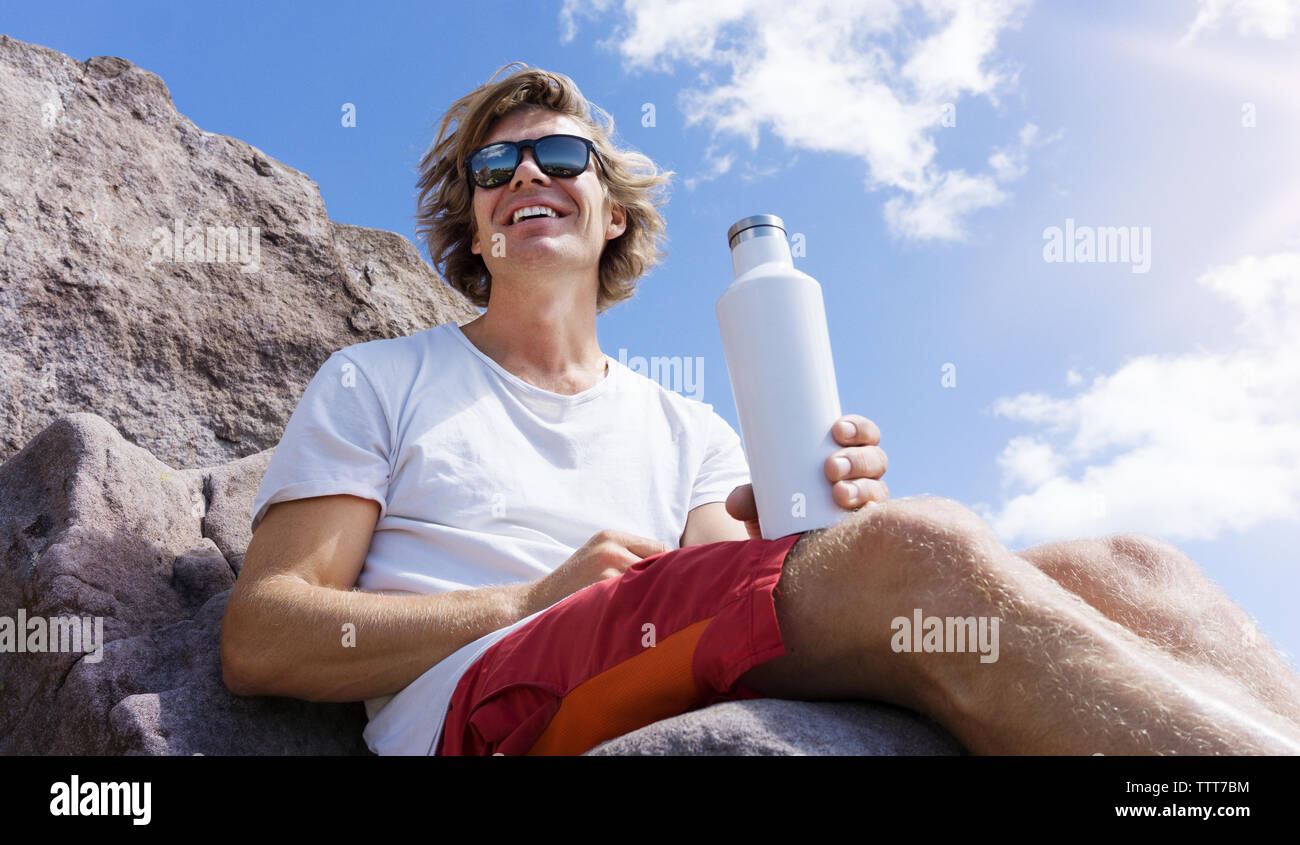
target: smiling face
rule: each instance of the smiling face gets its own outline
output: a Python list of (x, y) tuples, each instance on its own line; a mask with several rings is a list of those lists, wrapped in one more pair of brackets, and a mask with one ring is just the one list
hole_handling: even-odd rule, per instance
[[(606, 204), (600, 180), (599, 165), (591, 154), (586, 171), (573, 178), (547, 176), (538, 166), (532, 148), (525, 150), (519, 165), (509, 182), (493, 189), (473, 188), (473, 209), (476, 225), (471, 251), (481, 256), (495, 280), (519, 268), (590, 272), (595, 278), (606, 241), (622, 234), (626, 227), (624, 211)], [(548, 110), (519, 110), (502, 117), (478, 147), (499, 141), (534, 139), (553, 134), (569, 134), (590, 138), (590, 133), (569, 116)], [(542, 206), (550, 208), (556, 216), (542, 216), (514, 222), (514, 213), (519, 207)]]

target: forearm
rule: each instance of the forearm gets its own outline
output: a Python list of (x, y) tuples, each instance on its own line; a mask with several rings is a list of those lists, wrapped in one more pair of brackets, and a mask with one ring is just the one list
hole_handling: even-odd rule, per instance
[(987, 604), (983, 611), (1001, 616), (999, 660), (983, 664), (972, 654), (921, 654), (919, 663), (929, 675), (930, 714), (975, 753), (1109, 754), (1300, 754), (1300, 728), (1257, 703), (1247, 690), (1218, 672), (1181, 661), (1111, 621), (1023, 561), (1009, 555), (988, 569), (977, 592)]
[(396, 693), (444, 658), (475, 639), (520, 620), (536, 610), (532, 583), (418, 596), (400, 596), (342, 590), (314, 585), (294, 576), (280, 575), (235, 590), (223, 622), (222, 655), (227, 684), (238, 694), (287, 696), (317, 701), (354, 701)]

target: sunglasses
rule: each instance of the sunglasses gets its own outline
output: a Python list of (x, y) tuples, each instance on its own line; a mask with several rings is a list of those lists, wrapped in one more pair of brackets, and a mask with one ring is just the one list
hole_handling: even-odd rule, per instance
[(498, 142), (481, 147), (466, 158), (466, 167), (474, 184), (485, 189), (495, 188), (510, 181), (522, 159), (523, 149), (532, 149), (534, 157), (541, 171), (551, 177), (572, 178), (584, 172), (589, 167), (589, 154), (594, 155), (604, 173), (605, 166), (592, 141), (578, 136), (563, 134), (554, 134), (536, 139)]

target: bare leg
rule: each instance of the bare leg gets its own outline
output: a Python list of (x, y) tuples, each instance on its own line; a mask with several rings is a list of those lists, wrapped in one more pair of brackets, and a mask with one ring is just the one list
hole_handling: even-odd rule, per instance
[[(940, 499), (904, 499), (865, 509), (836, 527), (804, 537), (787, 559), (775, 604), (788, 654), (750, 670), (740, 682), (766, 695), (790, 698), (858, 698), (891, 702), (927, 713), (973, 751), (988, 753), (1300, 753), (1300, 725), (1279, 715), (1285, 687), (1264, 698), (1224, 673), (1154, 643), (1116, 621), (1030, 563), (1002, 547), (979, 519), (958, 504)], [(999, 660), (983, 664), (974, 653), (895, 653), (890, 646), (892, 618), (909, 616), (920, 607), (926, 616), (987, 616), (1001, 619)], [(1112, 558), (1087, 561), (1099, 571), (1123, 565)], [(1064, 554), (1066, 559), (1101, 547), (1086, 545)], [(1153, 630), (1161, 629), (1158, 615), (1147, 619)]]
[(1122, 535), (1103, 539), (1070, 541), (1034, 547), (1017, 553), (1114, 622), (1124, 626), (1185, 663), (1222, 674), (1277, 713), (1300, 724), (1300, 679), (1258, 630), (1249, 616), (1203, 574), (1196, 564), (1171, 545), (1140, 536)]

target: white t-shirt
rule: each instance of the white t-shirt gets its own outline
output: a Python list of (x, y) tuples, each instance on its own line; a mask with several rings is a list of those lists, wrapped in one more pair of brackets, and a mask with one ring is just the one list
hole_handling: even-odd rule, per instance
[[(598, 531), (609, 528), (655, 539), (677, 549), (689, 511), (701, 504), (724, 501), (733, 488), (751, 481), (738, 436), (711, 406), (673, 393), (607, 356), (608, 374), (592, 388), (574, 395), (555, 394), (525, 383), (479, 351), (452, 322), (402, 337), (358, 343), (333, 353), (308, 384), (275, 450), (253, 504), (254, 531), (271, 503), (317, 496), (349, 494), (377, 501), (381, 512), (356, 589), (371, 592), (425, 594), (535, 581), (557, 568)], [(441, 661), (397, 694), (367, 701), (366, 745), (378, 754), (432, 754), (451, 695), (464, 671), (486, 648), (532, 616), (469, 644)]]

